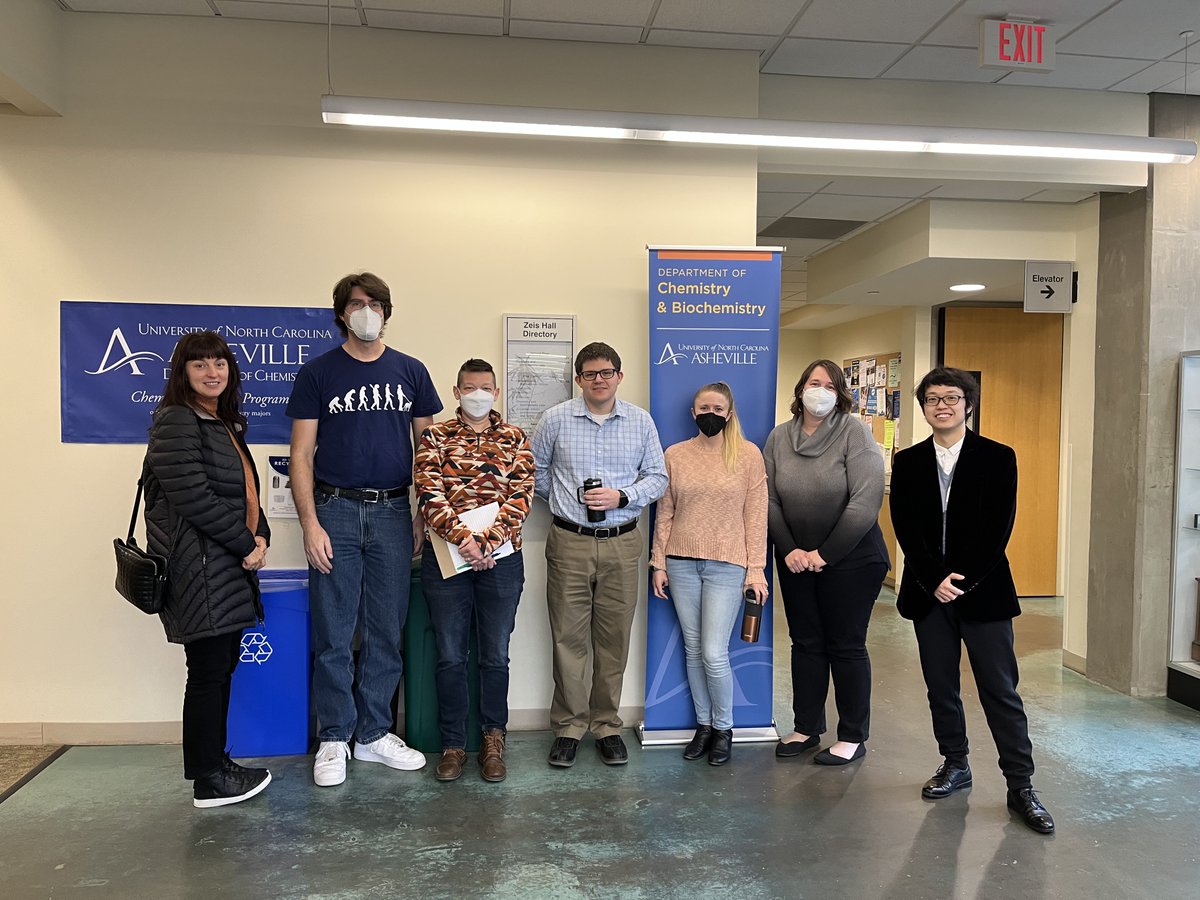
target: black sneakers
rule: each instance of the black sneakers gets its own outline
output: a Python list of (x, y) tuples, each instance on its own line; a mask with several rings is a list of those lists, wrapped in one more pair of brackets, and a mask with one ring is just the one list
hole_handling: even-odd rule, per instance
[(193, 805), (197, 808), (210, 808), (233, 804), (249, 799), (261, 792), (272, 781), (268, 769), (244, 767), (232, 761), (227, 753), (220, 768), (206, 776), (194, 780), (194, 796)]

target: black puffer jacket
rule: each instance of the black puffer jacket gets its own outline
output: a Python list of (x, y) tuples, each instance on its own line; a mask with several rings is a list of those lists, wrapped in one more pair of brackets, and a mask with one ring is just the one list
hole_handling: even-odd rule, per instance
[[(243, 464), (228, 431), (220, 420), (185, 406), (169, 406), (156, 413), (150, 432), (145, 490), (148, 550), (169, 556), (169, 597), (160, 616), (169, 641), (179, 643), (239, 630), (260, 620), (263, 616), (257, 576), (242, 568), (242, 560), (255, 549), (255, 534), (246, 528), (246, 491)], [(269, 541), (270, 533), (265, 514), (260, 511), (256, 534)], [(241, 432), (234, 430), (245, 454), (254, 466)], [(256, 490), (259, 476), (254, 472)]]

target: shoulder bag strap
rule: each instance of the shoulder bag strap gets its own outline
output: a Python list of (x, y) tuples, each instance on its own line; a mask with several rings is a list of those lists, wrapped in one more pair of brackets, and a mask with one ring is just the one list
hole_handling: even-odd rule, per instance
[(137, 487), (127, 537), (127, 541), (133, 541), (137, 516), (141, 501), (147, 464), (144, 459), (142, 470), (137, 482)]

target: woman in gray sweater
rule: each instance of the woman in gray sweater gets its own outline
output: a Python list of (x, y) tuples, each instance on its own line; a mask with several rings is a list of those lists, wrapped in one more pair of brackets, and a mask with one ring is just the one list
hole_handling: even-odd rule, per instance
[(769, 487), (769, 533), (774, 544), (779, 581), (792, 642), (791, 664), (793, 688), (794, 731), (777, 744), (776, 756), (793, 758), (818, 745), (826, 728), (825, 705), (831, 675), (838, 713), (837, 742), (815, 756), (814, 763), (841, 766), (863, 757), (869, 730), (871, 671), (865, 640), (871, 612), (890, 563), (878, 522), (884, 491), (884, 463), (867, 424), (850, 415), (853, 401), (840, 366), (824, 358), (810, 363), (794, 388), (793, 419), (773, 429), (763, 449)]

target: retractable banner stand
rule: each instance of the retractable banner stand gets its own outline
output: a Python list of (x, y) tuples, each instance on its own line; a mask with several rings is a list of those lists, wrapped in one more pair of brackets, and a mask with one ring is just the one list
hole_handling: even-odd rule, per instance
[[(649, 248), (649, 328), (650, 410), (665, 448), (698, 433), (689, 411), (694, 394), (701, 385), (722, 380), (732, 388), (737, 412), (747, 439), (762, 447), (775, 422), (775, 392), (778, 355), (782, 248), (734, 248), (654, 246)], [(640, 730), (643, 744), (681, 743), (691, 738), (696, 722), (687, 677), (680, 629), (673, 605), (649, 594), (644, 724)], [(773, 607), (769, 601), (763, 612), (760, 641), (752, 644), (742, 641), (740, 614), (729, 642), (734, 682), (735, 741), (776, 740), (772, 701), (773, 663)]]

